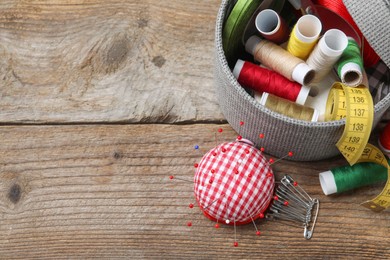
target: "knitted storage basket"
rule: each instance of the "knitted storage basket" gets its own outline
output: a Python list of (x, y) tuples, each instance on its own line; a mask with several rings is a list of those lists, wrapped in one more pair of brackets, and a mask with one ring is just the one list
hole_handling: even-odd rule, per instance
[[(293, 119), (283, 115), (274, 112), (261, 105), (240, 86), (229, 67), (223, 50), (222, 39), (223, 26), (229, 6), (234, 0), (223, 0), (219, 10), (216, 23), (215, 40), (215, 83), (218, 100), (222, 111), (225, 117), (231, 126), (245, 138), (250, 140), (259, 146), (265, 147), (265, 152), (278, 157), (286, 155), (290, 151), (294, 151), (294, 156), (290, 159), (301, 161), (311, 161), (325, 159), (338, 155), (339, 152), (335, 145), (340, 138), (344, 129), (345, 124), (345, 120), (325, 122), (310, 122)], [(390, 106), (390, 94), (387, 95), (375, 105), (374, 126), (377, 124), (385, 112)], [(258, 138), (260, 133), (264, 133), (265, 139)], [(245, 125), (241, 126), (239, 121), (244, 121)]]

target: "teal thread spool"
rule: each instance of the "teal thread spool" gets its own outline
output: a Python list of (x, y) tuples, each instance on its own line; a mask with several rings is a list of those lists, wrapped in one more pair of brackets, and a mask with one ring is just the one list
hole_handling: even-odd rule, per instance
[(364, 69), (363, 64), (363, 60), (361, 54), (360, 48), (358, 44), (354, 39), (349, 37), (348, 40), (348, 44), (342, 55), (336, 64), (337, 73), (343, 83), (351, 87), (355, 87), (361, 84), (363, 79), (363, 71)]
[(325, 195), (330, 195), (335, 193), (339, 193), (347, 191), (361, 187), (371, 185), (380, 182), (386, 182), (388, 175), (387, 170), (384, 166), (374, 163), (365, 162), (349, 166), (350, 165), (334, 168), (329, 171), (323, 172), (319, 174), (320, 183), (323, 191)]

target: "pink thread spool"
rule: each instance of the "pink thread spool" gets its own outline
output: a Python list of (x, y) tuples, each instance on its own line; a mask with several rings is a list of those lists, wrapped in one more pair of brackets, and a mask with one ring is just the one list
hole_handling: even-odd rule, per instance
[(278, 13), (271, 9), (265, 9), (259, 13), (256, 17), (255, 21), (255, 25), (260, 34), (265, 38), (275, 43), (280, 44), (287, 41), (289, 36), (289, 31), (287, 26), (284, 20), (280, 17)]

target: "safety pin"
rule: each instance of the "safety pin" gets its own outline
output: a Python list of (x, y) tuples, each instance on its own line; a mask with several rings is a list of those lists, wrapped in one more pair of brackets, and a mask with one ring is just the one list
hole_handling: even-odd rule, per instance
[(266, 214), (268, 219), (276, 219), (301, 223), (304, 229), (303, 235), (305, 239), (309, 239), (312, 237), (318, 216), (319, 208), (319, 200), (315, 198), (313, 199), (289, 175), (287, 175), (282, 178), (279, 185), (275, 191), (276, 196), (270, 207), (270, 213)]
[(314, 230), (314, 228), (316, 224), (317, 219), (319, 210), (319, 201), (318, 199), (314, 199), (314, 204), (317, 204), (316, 211), (314, 218), (313, 223), (310, 230), (308, 230), (308, 226), (306, 225), (305, 224), (304, 231), (304, 236), (307, 240), (311, 238)]

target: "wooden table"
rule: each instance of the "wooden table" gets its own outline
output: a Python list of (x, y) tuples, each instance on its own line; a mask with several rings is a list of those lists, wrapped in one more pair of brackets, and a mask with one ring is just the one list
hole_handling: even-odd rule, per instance
[[(170, 175), (190, 180), (194, 174), (193, 163), (201, 159), (201, 153), (215, 146), (214, 133), (220, 126), (224, 130), (220, 141), (233, 140), (236, 134), (225, 121), (218, 107), (213, 86), (213, 47), (215, 19), (220, 1), (214, 0), (189, 1), (185, 0), (160, 1), (156, 0), (90, 0), (86, 1), (68, 0), (2, 0), (0, 6), (0, 258), (132, 258), (258, 258), (262, 257), (327, 258), (345, 257), (358, 258), (390, 257), (389, 248), (390, 216), (388, 211), (377, 214), (360, 207), (359, 203), (376, 195), (383, 186), (377, 185), (340, 195), (327, 197), (322, 195), (317, 173), (346, 163), (341, 157), (319, 162), (308, 163), (283, 161), (273, 166), (278, 180), (285, 174), (291, 174), (307, 192), (322, 202), (317, 226), (312, 239), (306, 242), (301, 228), (264, 221), (256, 222), (262, 233), (261, 237), (256, 236), (252, 225), (237, 227), (238, 248), (233, 247), (233, 227), (224, 226), (216, 230), (213, 223), (203, 217), (199, 209), (187, 207), (194, 202), (192, 183), (169, 180)], [(195, 152), (194, 144), (200, 145), (202, 152)], [(193, 227), (186, 227), (187, 221), (192, 221)]]

